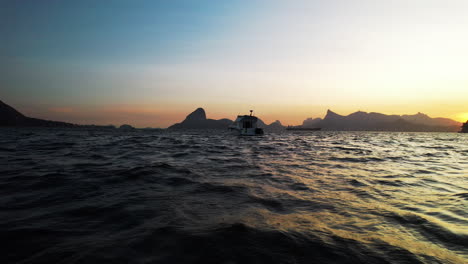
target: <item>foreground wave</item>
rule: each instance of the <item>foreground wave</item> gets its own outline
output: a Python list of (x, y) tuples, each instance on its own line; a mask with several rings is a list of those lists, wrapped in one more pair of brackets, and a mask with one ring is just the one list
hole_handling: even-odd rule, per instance
[(468, 137), (462, 134), (426, 133), (325, 132), (271, 134), (261, 137), (238, 137), (223, 133), (208, 131), (171, 132), (137, 131), (132, 132), (92, 130), (2, 129), (0, 141), (0, 237), (2, 244), (0, 258), (1, 263), (464, 263), (468, 262)]

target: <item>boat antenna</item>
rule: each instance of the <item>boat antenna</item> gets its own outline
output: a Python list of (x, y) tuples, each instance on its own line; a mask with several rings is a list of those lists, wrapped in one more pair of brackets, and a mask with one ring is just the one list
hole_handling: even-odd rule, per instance
[(253, 110), (250, 110), (250, 116), (252, 116), (253, 112)]

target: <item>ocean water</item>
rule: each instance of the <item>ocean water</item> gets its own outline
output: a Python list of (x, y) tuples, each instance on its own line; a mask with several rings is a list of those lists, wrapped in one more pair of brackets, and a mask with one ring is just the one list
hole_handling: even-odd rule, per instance
[(0, 129), (0, 263), (418, 263), (468, 263), (468, 134), (444, 133), (324, 132), (288, 132), (257, 137), (242, 137), (230, 135), (224, 131), (136, 131), (132, 132), (64, 129)]

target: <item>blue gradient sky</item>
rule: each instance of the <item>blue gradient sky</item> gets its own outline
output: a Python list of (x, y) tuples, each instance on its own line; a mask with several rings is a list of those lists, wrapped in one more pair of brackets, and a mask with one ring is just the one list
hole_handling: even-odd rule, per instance
[(466, 103), (468, 99), (468, 1), (456, 0), (373, 1), (367, 0), (289, 1), (121, 1), (0, 1), (0, 71), (1, 99), (31, 116), (81, 123), (116, 124), (128, 123), (138, 126), (164, 127), (177, 121), (196, 107), (203, 106), (212, 118), (230, 117), (253, 108), (267, 121), (278, 119), (287, 124), (297, 124), (307, 117), (322, 117), (327, 108), (346, 114), (358, 110), (398, 114), (424, 112), (432, 116), (445, 116), (460, 120), (468, 118)]

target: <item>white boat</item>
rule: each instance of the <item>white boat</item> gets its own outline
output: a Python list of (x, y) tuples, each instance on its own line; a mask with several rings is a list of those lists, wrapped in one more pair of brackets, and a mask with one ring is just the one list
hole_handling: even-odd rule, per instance
[(257, 127), (257, 123), (258, 119), (257, 117), (253, 116), (253, 110), (250, 110), (250, 115), (238, 115), (235, 121), (229, 127), (230, 130), (235, 132), (239, 134), (240, 135), (250, 136), (259, 135), (263, 135), (264, 133), (263, 129)]

